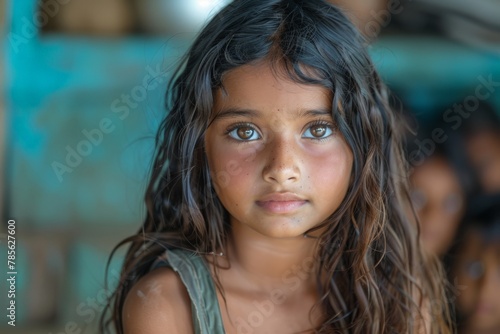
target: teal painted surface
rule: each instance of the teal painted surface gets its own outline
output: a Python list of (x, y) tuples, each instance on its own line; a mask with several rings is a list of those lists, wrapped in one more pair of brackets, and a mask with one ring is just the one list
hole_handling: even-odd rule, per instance
[[(496, 83), (500, 82), (500, 55), (470, 48), (461, 44), (435, 36), (387, 36), (380, 39), (370, 50), (373, 59), (384, 80), (391, 89), (407, 102), (412, 111), (423, 118), (428, 118), (434, 114), (443, 112), (457, 102), (463, 102), (468, 95), (475, 95), (476, 87), (482, 84), (481, 77), (487, 79), (491, 77)], [(485, 101), (496, 106), (500, 113), (500, 87), (497, 87)]]
[(118, 283), (119, 279), (119, 274), (123, 256), (123, 251), (119, 252), (110, 265), (108, 273), (108, 285), (104, 285), (104, 276), (107, 258), (111, 250), (105, 239), (99, 238), (84, 237), (72, 246), (70, 252), (71, 263), (69, 273), (66, 280), (72, 283), (66, 286), (66, 290), (64, 296), (64, 305), (61, 309), (61, 322), (65, 323), (70, 322), (74, 322), (82, 328), (92, 327), (98, 324), (99, 317), (105, 305), (107, 297), (111, 295)]
[[(131, 95), (137, 85), (142, 87), (143, 79), (149, 75), (146, 68), (156, 68), (162, 64), (150, 64), (141, 57), (145, 48), (143, 43), (124, 51), (120, 46), (103, 46), (97, 49), (94, 44), (81, 41), (74, 46), (63, 43), (45, 45), (33, 67), (18, 67), (13, 79), (14, 83), (19, 82), (12, 91), (12, 128), (13, 140), (12, 179), (16, 185), (12, 187), (12, 213), (19, 219), (35, 224), (97, 223), (103, 221), (116, 224), (137, 222), (139, 216), (138, 207), (133, 205), (141, 196), (129, 196), (141, 193), (151, 152), (152, 138), (162, 113), (162, 103), (164, 76), (151, 83), (157, 87), (147, 91), (147, 97), (142, 102), (143, 95), (128, 106), (119, 100), (123, 94)], [(136, 50), (137, 59), (120, 59), (120, 53), (131, 54)], [(83, 131), (94, 133), (92, 143)], [(79, 157), (67, 158), (74, 149)], [(103, 121), (107, 131), (101, 129)], [(127, 211), (132, 206), (136, 212)], [(31, 203), (28, 211), (26, 203)], [(52, 78), (45, 82), (44, 78)]]
[(33, 1), (19, 1), (13, 7), (12, 31), (8, 36), (7, 66), (9, 70), (10, 138), (9, 176), (10, 188), (10, 214), (26, 224), (42, 228), (50, 226), (89, 226), (102, 224), (129, 225), (137, 226), (143, 217), (142, 197), (153, 148), (153, 138), (160, 119), (164, 116), (163, 103), (166, 83), (173, 64), (183, 52), (184, 46), (179, 42), (156, 39), (114, 39), (70, 38), (59, 36), (28, 35), (26, 19), (30, 17)]

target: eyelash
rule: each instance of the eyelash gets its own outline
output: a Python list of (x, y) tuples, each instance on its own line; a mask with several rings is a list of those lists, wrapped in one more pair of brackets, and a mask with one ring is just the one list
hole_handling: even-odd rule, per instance
[(315, 126), (323, 126), (330, 130), (331, 130), (331, 134), (325, 137), (315, 138), (306, 138), (309, 139), (315, 140), (320, 142), (324, 141), (328, 139), (333, 135), (335, 134), (335, 131), (336, 129), (333, 123), (326, 121), (321, 120), (317, 120), (307, 125), (306, 129), (309, 129)]
[[(256, 140), (251, 140), (237, 139), (231, 136), (230, 137), (230, 133), (240, 128), (246, 127), (251, 129), (258, 134), (261, 139), (262, 137), (261, 135), (254, 125), (250, 123), (245, 123), (244, 122), (240, 123), (233, 124), (225, 131), (225, 135), (231, 140), (236, 141), (239, 143), (248, 143)], [(331, 130), (331, 134), (325, 137), (317, 138), (305, 137), (305, 138), (321, 142), (328, 139), (330, 137), (335, 134), (336, 127), (330, 122), (321, 120), (317, 120), (308, 124), (306, 127), (306, 130), (311, 128), (315, 126), (323, 126)]]
[(239, 143), (246, 143), (254, 141), (254, 140), (241, 140), (234, 138), (231, 136), (230, 135), (231, 132), (240, 128), (246, 127), (251, 129), (259, 134), (259, 137), (262, 137), (261, 136), (258, 132), (255, 126), (250, 123), (237, 123), (232, 125), (225, 131), (225, 135), (231, 140), (236, 141)]

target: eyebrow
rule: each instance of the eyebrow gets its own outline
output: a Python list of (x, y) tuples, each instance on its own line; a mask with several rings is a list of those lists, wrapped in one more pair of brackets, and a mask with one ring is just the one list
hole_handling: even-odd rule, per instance
[[(258, 110), (250, 109), (231, 108), (227, 108), (222, 110), (215, 115), (214, 120), (229, 118), (242, 117), (256, 118), (260, 116), (260, 112)], [(295, 118), (302, 118), (314, 116), (331, 116), (332, 114), (330, 110), (326, 109), (303, 109), (295, 113)]]
[(229, 109), (224, 109), (218, 112), (215, 116), (214, 120), (227, 118), (244, 117), (249, 117), (251, 118), (258, 117), (259, 113), (258, 111), (250, 109), (228, 108)]

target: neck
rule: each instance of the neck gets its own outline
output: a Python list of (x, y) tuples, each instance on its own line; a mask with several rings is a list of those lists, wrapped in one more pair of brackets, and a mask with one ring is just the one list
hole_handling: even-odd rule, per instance
[(231, 262), (231, 267), (239, 278), (239, 285), (244, 281), (251, 290), (269, 292), (278, 288), (286, 294), (291, 293), (316, 291), (316, 278), (317, 266), (316, 262), (317, 238), (298, 237), (290, 238), (274, 238), (263, 235), (243, 224), (234, 221), (232, 225), (231, 235), (228, 239), (227, 259)]

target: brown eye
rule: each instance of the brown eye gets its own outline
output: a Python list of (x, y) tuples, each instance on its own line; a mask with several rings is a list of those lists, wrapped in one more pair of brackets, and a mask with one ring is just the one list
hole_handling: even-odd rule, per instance
[(239, 138), (247, 140), (251, 138), (252, 138), (253, 134), (254, 136), (255, 130), (249, 127), (242, 127), (238, 129), (237, 133)]
[(326, 124), (317, 124), (309, 127), (304, 134), (303, 137), (314, 139), (322, 139), (330, 136), (333, 132), (331, 126), (330, 126)]
[(311, 129), (311, 134), (316, 137), (323, 137), (327, 130), (325, 126), (316, 126)]
[(240, 141), (253, 141), (261, 138), (259, 134), (256, 129), (251, 126), (242, 125), (240, 126), (234, 127), (233, 129), (228, 131), (228, 135), (234, 139)]

